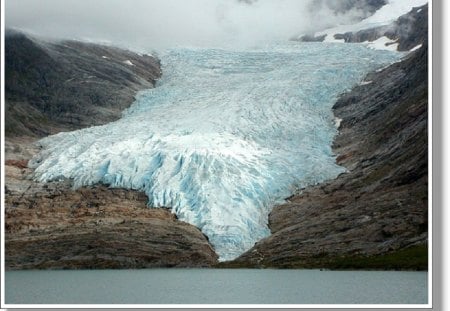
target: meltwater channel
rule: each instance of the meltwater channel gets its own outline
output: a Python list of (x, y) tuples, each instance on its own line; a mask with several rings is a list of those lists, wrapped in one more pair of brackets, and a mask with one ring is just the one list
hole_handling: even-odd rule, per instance
[(222, 49), (177, 48), (162, 53), (163, 75), (156, 88), (139, 93), (136, 100), (120, 120), (109, 124), (51, 136), (40, 141), (44, 150), (30, 162), (35, 169), (35, 178), (44, 182), (66, 178), (73, 179), (75, 187), (99, 183), (143, 191), (147, 194), (149, 207), (168, 207), (182, 220), (199, 227), (213, 245), (221, 260), (230, 260), (252, 247), (256, 241), (269, 235), (267, 216), (273, 206), (292, 194), (296, 188), (333, 178), (345, 170), (337, 165), (331, 147), (332, 141), (337, 132), (331, 107), (339, 95), (361, 81), (368, 72), (398, 60), (402, 55), (396, 52), (373, 50), (359, 44), (340, 44), (288, 42), (244, 50)]

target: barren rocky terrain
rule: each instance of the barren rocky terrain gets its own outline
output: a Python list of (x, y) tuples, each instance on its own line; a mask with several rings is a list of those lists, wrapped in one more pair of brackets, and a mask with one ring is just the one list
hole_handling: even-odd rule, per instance
[(7, 29), (5, 36), (5, 113), (7, 117), (5, 121), (5, 133), (8, 138), (24, 136), (41, 137), (60, 132), (104, 124), (118, 119), (124, 109), (130, 106), (139, 90), (152, 88), (161, 74), (159, 60), (149, 55), (142, 55), (114, 47), (75, 41), (52, 41), (40, 39)]

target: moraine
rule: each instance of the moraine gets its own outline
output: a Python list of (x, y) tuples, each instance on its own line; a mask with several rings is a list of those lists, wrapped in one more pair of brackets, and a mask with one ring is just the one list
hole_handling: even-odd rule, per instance
[(172, 49), (162, 54), (163, 75), (156, 88), (139, 93), (135, 102), (118, 121), (109, 124), (51, 136), (39, 141), (44, 149), (30, 163), (35, 169), (35, 179), (45, 182), (67, 178), (73, 179), (75, 187), (100, 183), (116, 187), (140, 190), (146, 193), (151, 207), (169, 207), (182, 220), (197, 226), (207, 236), (222, 260), (231, 260), (252, 247), (259, 240), (269, 235), (267, 216), (273, 206), (292, 194), (297, 188), (334, 178), (345, 169), (336, 165), (331, 143), (337, 131), (331, 108), (340, 93), (361, 82), (367, 72), (398, 60), (403, 55), (397, 52), (371, 50), (360, 44), (307, 43), (301, 44), (292, 42), (241, 50), (184, 48)]

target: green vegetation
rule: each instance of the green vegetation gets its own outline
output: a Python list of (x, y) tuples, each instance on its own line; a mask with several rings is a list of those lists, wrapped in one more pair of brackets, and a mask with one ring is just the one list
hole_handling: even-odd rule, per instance
[(427, 245), (418, 245), (411, 247), (384, 254), (372, 256), (348, 256), (329, 259), (323, 262), (325, 268), (336, 269), (336, 270), (343, 269), (363, 269), (386, 270), (428, 270), (428, 249)]
[(258, 264), (253, 264), (243, 261), (222, 262), (215, 266), (217, 268), (271, 268), (294, 269), (319, 269), (346, 270), (428, 270), (428, 245), (418, 245), (407, 248), (394, 251), (388, 253), (370, 256), (356, 255), (351, 256), (331, 257), (324, 253), (307, 258), (285, 258), (281, 259), (277, 262), (262, 262)]

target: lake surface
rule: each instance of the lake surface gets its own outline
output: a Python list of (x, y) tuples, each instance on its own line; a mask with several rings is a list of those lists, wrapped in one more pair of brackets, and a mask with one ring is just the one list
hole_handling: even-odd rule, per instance
[(64, 271), (6, 271), (5, 276), (5, 303), (10, 304), (426, 304), (428, 300), (428, 272), (356, 271), (283, 270), (221, 269), (146, 269), (144, 270), (98, 270)]

